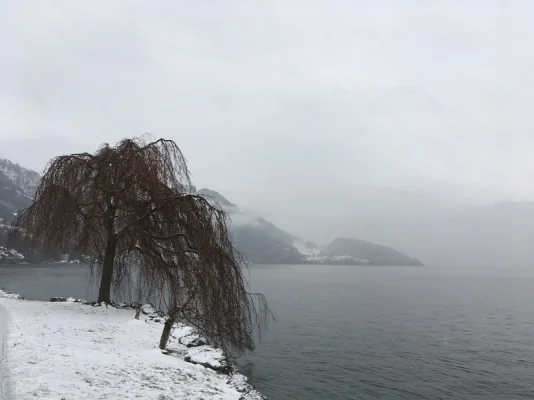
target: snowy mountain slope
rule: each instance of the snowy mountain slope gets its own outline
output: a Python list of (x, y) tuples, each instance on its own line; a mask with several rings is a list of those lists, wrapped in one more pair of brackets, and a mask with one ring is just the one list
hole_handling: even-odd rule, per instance
[(318, 261), (322, 260), (325, 255), (324, 250), (316, 245), (315, 243), (309, 241), (305, 242), (301, 239), (297, 239), (293, 241), (293, 245), (297, 250), (297, 251), (303, 255), (306, 260), (314, 261), (312, 260)]
[(57, 249), (36, 248), (35, 244), (28, 240), (21, 239), (15, 242), (8, 243), (8, 234), (10, 230), (10, 224), (19, 211), (27, 207), (32, 203), (34, 194), (40, 182), (41, 176), (36, 172), (22, 167), (5, 159), (0, 159), (0, 247), (0, 263), (19, 263), (25, 261), (29, 262), (52, 261), (59, 261), (61, 254)]
[(32, 202), (33, 196), (40, 182), (40, 176), (37, 172), (24, 168), (6, 159), (0, 159), (0, 218), (4, 219), (7, 223), (13, 219), (15, 213), (20, 210), (27, 207)]
[[(231, 221), (229, 226), (232, 232), (237, 249), (246, 255), (248, 260), (254, 263), (269, 264), (335, 264), (358, 265), (422, 265), (419, 261), (391, 248), (359, 240), (337, 238), (327, 246), (321, 247), (312, 242), (304, 240), (282, 230), (260, 216), (251, 215), (244, 212), (236, 205), (217, 192), (209, 189), (201, 189), (197, 193), (207, 196), (229, 214)], [(338, 245), (343, 242), (343, 246)]]
[[(360, 265), (364, 264), (381, 265), (386, 261), (390, 265), (404, 265), (409, 257), (392, 249), (357, 240), (358, 245), (356, 250), (349, 247), (342, 250), (318, 246), (311, 242), (307, 242), (283, 230), (259, 215), (245, 211), (216, 191), (209, 189), (201, 189), (197, 191), (193, 186), (190, 191), (203, 195), (213, 203), (219, 205), (230, 217), (229, 228), (234, 239), (236, 248), (244, 255), (249, 262), (260, 264), (313, 264), (317, 263), (332, 264), (351, 264)], [(34, 194), (39, 184), (41, 176), (36, 172), (22, 167), (6, 159), (0, 159), (0, 226), (0, 244), (5, 246), (8, 227), (18, 211), (30, 205)], [(18, 253), (24, 255), (29, 262), (57, 259), (60, 255), (58, 251), (41, 249), (37, 250), (29, 243), (22, 243), (16, 249)], [(15, 262), (17, 258), (11, 258)]]
[(12, 181), (4, 172), (0, 171), (0, 218), (2, 218), (6, 221), (11, 221), (17, 211), (26, 207), (32, 202), (32, 198), (26, 194), (25, 190), (13, 183)]
[(204, 188), (197, 191), (197, 195), (198, 194), (202, 195), (210, 200), (224, 210), (228, 215), (235, 215), (243, 212), (239, 209), (237, 205), (232, 203), (218, 192), (207, 188)]
[(0, 172), (14, 185), (21, 189), (22, 193), (32, 198), (41, 180), (41, 175), (35, 171), (21, 167), (20, 165), (13, 163), (9, 160), (0, 158)]
[(293, 246), (293, 241), (298, 238), (280, 229), (270, 222), (260, 216), (249, 213), (242, 210), (235, 204), (216, 191), (208, 189), (200, 189), (197, 193), (205, 196), (215, 203), (229, 215), (229, 228), (233, 237), (236, 248), (243, 253), (249, 262), (256, 263), (272, 264), (299, 263), (303, 262), (303, 257)]

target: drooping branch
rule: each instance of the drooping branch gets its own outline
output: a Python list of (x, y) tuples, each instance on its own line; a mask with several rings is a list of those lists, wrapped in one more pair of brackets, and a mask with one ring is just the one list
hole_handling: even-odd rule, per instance
[(103, 284), (112, 285), (116, 294), (133, 285), (148, 296), (172, 299), (170, 310), (183, 320), (197, 327), (199, 333), (210, 338), (226, 350), (235, 349), (241, 351), (254, 349), (254, 333), (261, 333), (270, 314), (264, 296), (249, 293), (247, 283), (243, 275), (243, 259), (233, 246), (227, 227), (227, 215), (206, 198), (193, 192), (186, 161), (178, 146), (172, 141), (163, 139), (147, 141), (147, 136), (120, 141), (114, 148), (105, 143), (94, 154), (82, 153), (57, 157), (49, 164), (36, 195), (35, 202), (18, 216), (13, 225), (22, 232), (48, 245), (62, 247), (72, 246), (76, 250), (91, 257), (95, 270), (101, 273), (101, 298), (108, 302), (111, 291), (102, 290)]

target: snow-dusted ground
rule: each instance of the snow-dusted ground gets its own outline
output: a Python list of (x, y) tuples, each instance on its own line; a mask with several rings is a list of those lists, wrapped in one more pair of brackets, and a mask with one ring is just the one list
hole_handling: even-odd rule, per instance
[(22, 261), (24, 258), (24, 256), (15, 250), (14, 249), (10, 249), (0, 246), (0, 261), (8, 260), (13, 261)]
[(7, 382), (4, 378), (4, 342), (5, 336), (7, 332), (7, 312), (0, 304), (0, 399), (7, 399)]
[(35, 302), (6, 297), (5, 293), (0, 291), (0, 307), (4, 307), (8, 314), (8, 331), (5, 343), (7, 355), (4, 359), (4, 374), (8, 377), (10, 393), (13, 400), (39, 399), (69, 400), (76, 399), (205, 399), (244, 400), (261, 399), (261, 395), (246, 384), (246, 378), (238, 373), (231, 376), (220, 374), (203, 366), (186, 362), (185, 357), (195, 362), (217, 366), (224, 362), (220, 351), (209, 346), (189, 347), (184, 346), (193, 339), (191, 329), (182, 325), (175, 330), (169, 347), (176, 351), (169, 355), (163, 354), (157, 347), (163, 324), (153, 321), (142, 313), (141, 320), (134, 320), (135, 311), (108, 307), (97, 307), (71, 302)]

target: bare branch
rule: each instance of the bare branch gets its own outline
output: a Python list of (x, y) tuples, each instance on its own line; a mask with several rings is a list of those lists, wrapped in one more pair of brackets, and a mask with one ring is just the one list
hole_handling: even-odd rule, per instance
[(205, 197), (191, 192), (190, 174), (183, 153), (173, 141), (144, 136), (123, 140), (113, 147), (103, 144), (94, 154), (82, 153), (56, 157), (49, 164), (36, 195), (35, 202), (18, 216), (13, 224), (17, 231), (47, 245), (62, 247), (70, 246), (97, 261), (91, 266), (102, 276), (99, 300), (109, 301), (110, 285), (116, 294), (126, 289), (136, 279), (139, 295), (157, 295), (169, 302), (167, 311), (194, 325), (200, 333), (228, 351), (235, 349), (240, 352), (254, 349), (254, 333), (260, 334), (271, 314), (262, 295), (249, 293), (247, 283), (243, 275), (243, 259), (233, 246), (227, 227), (227, 215)]

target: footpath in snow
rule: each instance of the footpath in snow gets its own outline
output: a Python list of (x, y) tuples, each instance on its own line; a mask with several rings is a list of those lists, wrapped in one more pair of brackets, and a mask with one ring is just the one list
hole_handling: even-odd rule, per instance
[(5, 336), (7, 332), (7, 313), (5, 309), (0, 305), (0, 400), (7, 399), (7, 380), (4, 379), (4, 343)]
[[(173, 352), (169, 355), (163, 354), (157, 347), (163, 326), (160, 319), (141, 314), (140, 320), (134, 320), (134, 310), (93, 306), (72, 302), (36, 302), (7, 297), (5, 293), (0, 291), (0, 307), (7, 311), (8, 322), (3, 361), (3, 374), (9, 383), (10, 398), (14, 400), (39, 399), (69, 400), (78, 399), (150, 399), (167, 400), (174, 399), (255, 400), (264, 398), (247, 383), (242, 374), (224, 375), (202, 365), (224, 370), (225, 362), (220, 350), (204, 345), (187, 347), (199, 343), (191, 328), (181, 325), (174, 330), (169, 345)], [(0, 338), (5, 317), (0, 310)]]

